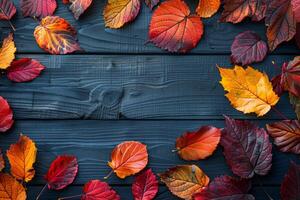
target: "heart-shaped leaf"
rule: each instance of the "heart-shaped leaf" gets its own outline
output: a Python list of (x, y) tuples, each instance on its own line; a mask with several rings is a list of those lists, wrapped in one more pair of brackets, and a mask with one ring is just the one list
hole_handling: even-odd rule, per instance
[(78, 20), (81, 15), (89, 8), (92, 3), (93, 0), (68, 0), (65, 2), (63, 3), (71, 3), (70, 8), (70, 9), (73, 13), (75, 18), (76, 19)]
[(298, 200), (300, 196), (300, 166), (292, 162), (286, 175), (285, 176), (283, 181), (281, 185), (281, 199), (284, 200)]
[(9, 20), (15, 15), (16, 11), (16, 7), (14, 5), (12, 0), (1, 0), (0, 3), (0, 20)]
[(0, 132), (5, 132), (11, 128), (14, 122), (13, 117), (13, 113), (7, 101), (7, 100), (0, 96)]
[(47, 16), (51, 16), (55, 12), (57, 5), (56, 0), (20, 0), (21, 7), (22, 13), (24, 17), (33, 17), (42, 18)]
[(118, 194), (113, 190), (111, 188), (108, 184), (99, 180), (92, 180), (90, 181), (84, 185), (83, 191), (83, 195), (81, 196), (81, 200), (105, 200), (120, 200), (120, 198)]
[(14, 178), (8, 174), (2, 173), (0, 173), (0, 199), (7, 200), (26, 200), (26, 192), (24, 187)]
[(158, 191), (158, 182), (155, 175), (150, 168), (146, 170), (141, 173), (142, 174), (137, 175), (132, 186), (132, 191), (134, 198), (134, 200), (150, 200), (154, 199)]
[(16, 49), (15, 44), (13, 40), (13, 34), (9, 34), (3, 41), (2, 46), (2, 48), (0, 48), (0, 69), (6, 69), (10, 66), (11, 62), (15, 59), (15, 55)]
[(197, 15), (204, 18), (208, 18), (215, 14), (218, 10), (221, 4), (221, 1), (219, 0), (199, 0), (199, 2), (198, 6), (196, 10)]

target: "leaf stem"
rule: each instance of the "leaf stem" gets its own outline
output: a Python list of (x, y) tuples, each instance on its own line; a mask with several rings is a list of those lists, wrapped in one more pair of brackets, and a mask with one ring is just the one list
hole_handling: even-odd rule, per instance
[(274, 200), (265, 189), (259, 177), (256, 176), (257, 182), (258, 180), (260, 187), (261, 185), (261, 188), (265, 194), (268, 198), (270, 200)]
[(284, 114), (274, 107), (271, 107), (279, 116), (285, 120), (289, 120)]
[(9, 23), (14, 32), (16, 31), (15, 27), (14, 26), (7, 15), (6, 14), (1, 7), (0, 10), (7, 18), (7, 20)]
[(179, 151), (179, 149), (174, 149), (173, 148), (172, 153), (175, 153)]
[(79, 197), (83, 196), (82, 195), (81, 193), (80, 195), (76, 195), (67, 197), (62, 197), (58, 198), (58, 200), (62, 200), (71, 199)]
[(112, 169), (108, 175), (104, 177), (104, 179), (108, 179), (113, 173), (113, 171)]
[(45, 184), (41, 191), (39, 193), (37, 197), (36, 196), (36, 200), (40, 200), (39, 199), (46, 188), (48, 184)]

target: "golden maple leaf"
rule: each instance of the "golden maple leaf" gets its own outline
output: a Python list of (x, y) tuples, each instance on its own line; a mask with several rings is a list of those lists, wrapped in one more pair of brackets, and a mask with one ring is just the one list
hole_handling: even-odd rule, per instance
[(15, 55), (16, 49), (15, 44), (13, 40), (13, 35), (11, 32), (8, 37), (3, 40), (2, 48), (0, 48), (0, 69), (6, 69), (10, 66), (11, 62), (15, 59)]
[(267, 75), (256, 70), (251, 67), (244, 68), (240, 66), (235, 66), (234, 69), (227, 69), (219, 67), (220, 74), (222, 78), (220, 82), (224, 88), (224, 90), (228, 92), (225, 96), (229, 99), (234, 108), (245, 113), (250, 113), (254, 112), (259, 116), (263, 116), (278, 102), (279, 98), (275, 93)]

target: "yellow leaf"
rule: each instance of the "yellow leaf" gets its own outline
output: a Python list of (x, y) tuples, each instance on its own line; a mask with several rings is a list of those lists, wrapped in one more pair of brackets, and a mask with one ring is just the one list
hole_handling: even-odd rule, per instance
[(251, 67), (244, 68), (239, 66), (235, 66), (234, 69), (229, 69), (219, 68), (222, 79), (220, 82), (223, 86), (225, 91), (227, 91), (226, 97), (229, 99), (234, 108), (245, 113), (250, 113), (254, 112), (259, 116), (263, 116), (278, 102), (279, 98), (275, 93), (267, 75), (256, 70)]
[(25, 200), (26, 198), (26, 192), (24, 187), (16, 180), (11, 176), (8, 174), (0, 173), (0, 199), (3, 200)]
[(11, 32), (8, 37), (3, 40), (2, 48), (0, 50), (0, 69), (6, 69), (10, 66), (11, 62), (15, 59), (15, 55), (16, 49), (15, 44), (13, 40), (13, 35)]
[(34, 177), (35, 173), (33, 166), (36, 160), (37, 149), (34, 142), (28, 137), (26, 136), (21, 135), (18, 142), (16, 144), (12, 144), (7, 152), (7, 156), (10, 163), (11, 169), (11, 173), (15, 178), (19, 180), (23, 180), (26, 182), (28, 182)]

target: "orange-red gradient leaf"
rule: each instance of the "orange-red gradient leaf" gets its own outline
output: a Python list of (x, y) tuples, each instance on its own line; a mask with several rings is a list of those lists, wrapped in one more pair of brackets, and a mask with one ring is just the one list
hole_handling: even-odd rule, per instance
[(221, 0), (199, 0), (199, 3), (197, 8), (196, 11), (199, 16), (204, 18), (208, 18), (215, 14), (218, 10), (220, 6), (221, 2)]
[(70, 25), (69, 22), (64, 19), (57, 16), (47, 16), (41, 20), (40, 25), (35, 28), (34, 35), (37, 42), (40, 47), (46, 51), (52, 54), (66, 54), (71, 53), (78, 50), (81, 50), (79, 45), (77, 41), (76, 31), (75, 28)]
[(153, 13), (150, 25), (149, 32), (149, 41), (153, 43), (157, 46), (163, 49), (167, 50), (171, 52), (180, 52), (185, 53), (192, 49), (197, 45), (200, 40), (203, 33), (203, 24), (199, 16), (190, 14), (190, 10), (186, 4), (183, 0), (169, 0), (162, 3)]
[(176, 148), (179, 155), (182, 159), (187, 160), (197, 160), (204, 159), (211, 155), (215, 150), (220, 141), (221, 133), (220, 129), (210, 126), (203, 126), (205, 127), (201, 127), (198, 131), (194, 132), (188, 132), (183, 135), (176, 140)]
[(69, 0), (66, 2), (64, 3), (71, 3), (70, 8), (70, 9), (73, 13), (75, 18), (76, 19), (78, 20), (81, 15), (89, 8), (93, 0)]
[(7, 100), (0, 96), (0, 132), (5, 132), (11, 128), (14, 122), (13, 117), (13, 113), (7, 101)]
[(0, 20), (9, 20), (15, 15), (16, 11), (16, 7), (14, 5), (12, 0), (1, 0), (0, 3)]
[(133, 175), (139, 172), (145, 168), (148, 162), (148, 155), (146, 145), (143, 144), (139, 142), (133, 141), (128, 141), (120, 144), (116, 146), (112, 152), (111, 157), (111, 162), (108, 162), (108, 164), (113, 170), (119, 178), (124, 178), (128, 176)]
[(13, 40), (13, 34), (9, 34), (3, 41), (2, 46), (0, 49), (0, 69), (6, 69), (10, 66), (11, 62), (15, 59), (15, 55), (16, 49), (15, 44)]
[(14, 178), (8, 174), (2, 173), (0, 173), (0, 199), (3, 200), (26, 200), (26, 192), (24, 187)]
[(55, 12), (57, 5), (56, 0), (22, 0), (20, 1), (22, 13), (24, 17), (35, 17), (42, 18), (47, 16), (51, 16)]

